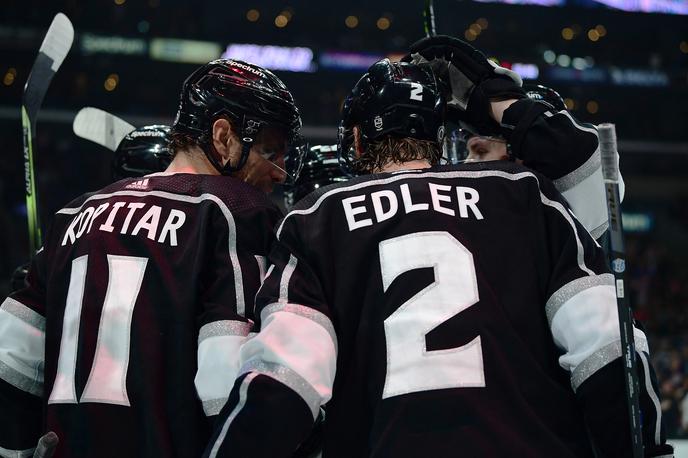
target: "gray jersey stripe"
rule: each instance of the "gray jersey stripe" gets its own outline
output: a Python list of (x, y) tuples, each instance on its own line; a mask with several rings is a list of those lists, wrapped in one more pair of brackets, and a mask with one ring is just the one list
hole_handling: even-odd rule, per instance
[[(326, 192), (309, 208), (290, 211), (281, 222), (276, 234), (277, 238), (280, 239), (282, 229), (290, 216), (311, 214), (317, 210), (328, 197), (344, 192), (357, 190), (382, 184), (388, 184), (400, 180), (430, 178), (473, 178), (496, 177), (514, 181), (526, 178), (533, 178), (539, 184), (537, 177), (531, 172), (521, 172), (514, 174), (506, 172), (493, 170), (483, 171), (456, 171), (448, 170), (448, 171), (393, 175), (382, 179), (366, 181), (348, 186), (339, 187)], [(546, 205), (558, 210), (571, 226), (576, 238), (578, 253), (578, 263), (581, 269), (589, 275), (596, 275), (593, 271), (587, 268), (584, 262), (584, 256), (583, 247), (574, 223), (571, 217), (562, 204), (548, 199), (540, 190), (541, 201)]]
[(282, 273), (280, 281), (279, 298), (279, 302), (284, 304), (288, 303), (288, 299), (289, 283), (292, 276), (295, 270), (297, 263), (297, 258), (290, 254), (289, 260)]
[(257, 360), (250, 360), (243, 365), (238, 376), (240, 376), (246, 373), (258, 375), (265, 375), (280, 382), (289, 388), (301, 397), (310, 409), (314, 420), (317, 418), (320, 406), (320, 396), (316, 390), (304, 379), (299, 374), (285, 366), (279, 364), (266, 362)]
[(37, 379), (33, 379), (25, 375), (0, 360), (0, 379), (21, 390), (39, 397), (43, 395), (43, 382)]
[(244, 407), (247, 399), (247, 391), (251, 381), (259, 374), (249, 373), (243, 380), (239, 389), (239, 401), (226, 420), (223, 425), (219, 435), (212, 448), (209, 454), (209, 458), (216, 458), (220, 448), (224, 441), (228, 431), (228, 429), (232, 422)]
[(232, 264), (235, 281), (237, 314), (245, 317), (245, 304), (242, 272), (237, 253), (236, 241), (237, 237), (236, 230), (236, 224), (233, 216), (229, 209), (224, 202), (215, 195), (206, 193), (199, 196), (189, 196), (176, 194), (163, 191), (118, 191), (113, 193), (101, 194), (96, 194), (88, 198), (78, 207), (62, 209), (55, 213), (60, 214), (73, 215), (79, 213), (84, 206), (89, 202), (93, 200), (100, 200), (118, 196), (130, 196), (137, 197), (154, 196), (182, 202), (197, 204), (208, 200), (213, 202), (219, 207), (227, 221), (229, 232), (228, 242), (230, 259)]
[(261, 312), (261, 322), (265, 322), (266, 318), (271, 314), (280, 311), (296, 314), (297, 315), (308, 319), (323, 327), (329, 334), (335, 346), (335, 351), (339, 350), (338, 349), (336, 333), (331, 320), (324, 314), (315, 309), (301, 305), (277, 302), (279, 303), (273, 303), (265, 307)]
[(657, 394), (651, 382), (649, 368), (649, 363), (646, 355), (642, 351), (638, 353), (642, 362), (645, 379), (645, 388), (655, 408), (656, 419), (654, 431), (654, 437), (655, 445), (661, 445), (661, 440), (660, 434), (661, 432), (661, 425), (662, 411), (660, 402)]
[(555, 209), (560, 213), (569, 224), (573, 230), (576, 241), (577, 249), (577, 261), (580, 269), (590, 275), (594, 275), (596, 274), (585, 265), (585, 253), (575, 224), (571, 216), (564, 206), (560, 203), (549, 199), (541, 192), (540, 195), (542, 203)]
[(223, 397), (225, 398), (220, 398), (202, 401), (202, 405), (204, 412), (206, 416), (211, 416), (218, 415), (226, 403), (227, 401), (227, 397)]
[(200, 328), (198, 340), (198, 345), (207, 338), (218, 336), (239, 336), (246, 337), (252, 328), (252, 322), (246, 322), (235, 320), (218, 320), (220, 321), (209, 322)]
[(353, 191), (382, 184), (387, 184), (406, 179), (433, 178), (469, 178), (498, 177), (514, 181), (526, 178), (532, 178), (538, 180), (532, 172), (522, 172), (515, 174), (499, 171), (445, 171), (441, 172), (427, 172), (410, 174), (406, 173), (396, 174), (386, 178), (366, 181), (352, 185), (339, 187), (326, 192), (310, 207), (306, 209), (293, 210), (287, 214), (281, 223), (276, 233), (279, 240), (285, 222), (291, 215), (305, 215), (315, 212), (321, 205), (326, 198), (338, 194), (342, 192)]
[(596, 286), (605, 285), (614, 286), (614, 276), (611, 274), (604, 274), (600, 275), (581, 277), (564, 285), (555, 292), (547, 301), (545, 309), (550, 328), (557, 312), (567, 301), (579, 293), (583, 291)]
[(45, 330), (45, 318), (41, 315), (13, 298), (7, 297), (0, 307), (1, 309), (14, 316), (29, 325), (44, 332)]
[[(575, 392), (581, 384), (596, 372), (622, 355), (621, 341), (619, 339), (599, 349), (578, 365), (573, 371), (571, 375), (571, 386)], [(635, 346), (638, 353), (645, 352), (649, 352), (646, 339), (635, 336)]]
[(569, 190), (591, 175), (601, 167), (601, 155), (599, 146), (588, 160), (575, 170), (564, 176), (553, 181), (554, 184), (558, 191), (562, 193)]

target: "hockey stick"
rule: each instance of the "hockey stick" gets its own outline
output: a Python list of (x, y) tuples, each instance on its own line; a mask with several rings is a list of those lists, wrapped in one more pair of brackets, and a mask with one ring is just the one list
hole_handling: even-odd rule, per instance
[(609, 221), (610, 244), (608, 253), (615, 280), (622, 352), (622, 358), (624, 362), (624, 377), (633, 449), (633, 458), (643, 458), (643, 450), (639, 401), (639, 386), (631, 310), (624, 290), (625, 252), (619, 191), (619, 173), (617, 159), (617, 144), (614, 124), (605, 123), (598, 126), (601, 155), (602, 170), (605, 183)]
[(58, 13), (53, 20), (42, 43), (24, 88), (21, 111), (24, 151), (25, 187), (29, 236), (30, 257), (34, 254), (42, 244), (36, 192), (35, 171), (33, 151), (33, 142), (35, 135), (37, 115), (51, 81), (70, 49), (73, 41), (74, 29), (69, 19), (63, 13)]
[(100, 109), (92, 107), (85, 107), (78, 112), (73, 122), (73, 131), (78, 136), (96, 143), (109, 149), (115, 151), (122, 140), (127, 134), (135, 130), (135, 127), (118, 117), (112, 114)]
[(424, 26), (425, 32), (427, 37), (436, 36), (436, 30), (435, 21), (433, 0), (425, 0), (425, 5), (423, 14), (424, 22)]

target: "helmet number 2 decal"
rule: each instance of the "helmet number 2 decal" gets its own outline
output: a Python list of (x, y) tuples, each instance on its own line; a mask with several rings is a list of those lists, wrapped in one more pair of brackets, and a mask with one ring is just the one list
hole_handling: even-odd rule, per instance
[(414, 82), (410, 82), (411, 87), (410, 100), (414, 100), (421, 101), (423, 100), (422, 91), (423, 93), (423, 87), (421, 84)]

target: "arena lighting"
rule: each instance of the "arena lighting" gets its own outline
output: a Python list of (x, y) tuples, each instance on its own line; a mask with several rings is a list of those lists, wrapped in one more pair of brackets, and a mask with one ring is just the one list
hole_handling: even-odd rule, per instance
[(524, 79), (537, 79), (539, 75), (539, 69), (537, 65), (529, 63), (512, 63), (511, 69)]
[(247, 11), (246, 16), (247, 20), (251, 22), (256, 22), (260, 18), (260, 14), (259, 10), (255, 9), (251, 9)]
[(611, 81), (614, 85), (625, 86), (661, 87), (665, 87), (669, 85), (669, 76), (664, 72), (656, 70), (632, 69), (612, 68), (609, 70)]
[(154, 60), (185, 63), (202, 64), (206, 63), (211, 60), (216, 59), (220, 56), (222, 48), (219, 44), (212, 42), (189, 40), (155, 38), (150, 41), (149, 54), (150, 58)]
[(82, 34), (79, 40), (81, 52), (86, 55), (99, 53), (100, 54), (142, 55), (144, 55), (148, 49), (147, 42), (143, 39), (127, 38), (115, 36), (104, 36), (89, 34)]
[(622, 217), (624, 230), (630, 232), (647, 232), (653, 229), (654, 223), (654, 216), (648, 213), (623, 212)]
[(6, 86), (11, 86), (14, 82), (16, 78), (17, 72), (15, 68), (9, 68), (5, 75), (3, 79), (3, 84)]
[(557, 57), (557, 63), (558, 65), (564, 67), (568, 67), (571, 63), (571, 57), (565, 54), (562, 54)]
[(543, 54), (543, 58), (546, 63), (550, 64), (554, 64), (556, 61), (557, 56), (556, 55), (552, 50), (545, 50)]
[(272, 70), (278, 70), (298, 72), (311, 72), (315, 71), (315, 66), (313, 62), (313, 52), (310, 48), (304, 47), (290, 47), (266, 45), (230, 43), (222, 55), (223, 58), (229, 58), (247, 61)]
[(359, 23), (359, 19), (355, 16), (354, 15), (350, 15), (345, 18), (345, 25), (349, 28), (353, 28), (357, 27)]
[(380, 54), (347, 52), (345, 51), (327, 51), (319, 54), (319, 66), (326, 69), (339, 70), (364, 71), (368, 69), (372, 64), (386, 57)]

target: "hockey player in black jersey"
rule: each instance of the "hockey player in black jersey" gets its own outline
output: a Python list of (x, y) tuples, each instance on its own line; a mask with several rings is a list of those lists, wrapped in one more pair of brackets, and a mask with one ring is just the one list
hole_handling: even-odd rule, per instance
[[(340, 134), (340, 153), (352, 169), (363, 175), (344, 183), (322, 188), (302, 200), (281, 222), (270, 258), (271, 268), (257, 297), (255, 311), (262, 330), (241, 347), (241, 370), (205, 456), (240, 457), (286, 457), (307, 434), (320, 405), (327, 403), (323, 457), (594, 457), (590, 436), (603, 457), (627, 457), (631, 447), (620, 364), (619, 332), (614, 285), (601, 249), (569, 211), (566, 202), (547, 178), (515, 163), (503, 161), (438, 166), (445, 103), (428, 66), (384, 61), (374, 64), (345, 101)], [(650, 457), (672, 452), (657, 428), (658, 444), (647, 449)], [(648, 359), (644, 333), (634, 330), (640, 358)], [(650, 387), (653, 381), (641, 375), (642, 385)]]
[(40, 435), (53, 430), (60, 439), (54, 457), (137, 457), (200, 456), (210, 437), (212, 422), (226, 400), (237, 370), (238, 349), (250, 330), (253, 299), (265, 273), (265, 260), (274, 238), (273, 228), (281, 214), (264, 193), (291, 172), (293, 179), (304, 150), (300, 144), (300, 115), (288, 90), (280, 79), (265, 69), (239, 61), (217, 60), (198, 68), (183, 84), (178, 113), (170, 134), (173, 159), (166, 172), (126, 179), (78, 198), (56, 213), (44, 245), (34, 259), (28, 275), (28, 287), (9, 296), (0, 307), (0, 456), (29, 456)]

